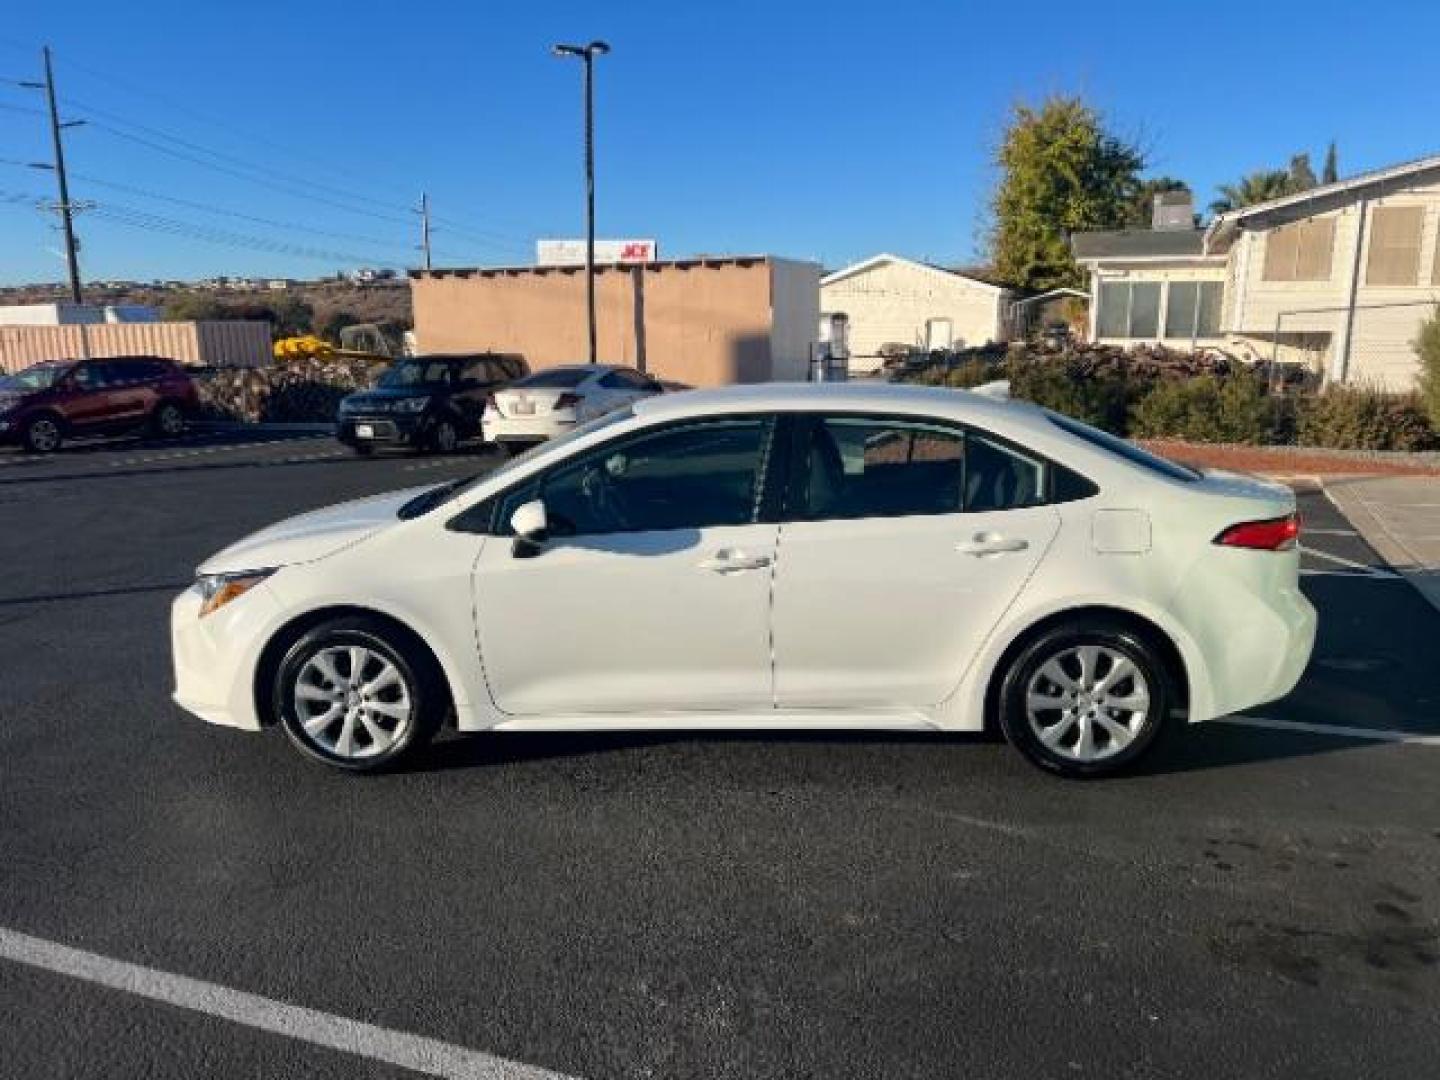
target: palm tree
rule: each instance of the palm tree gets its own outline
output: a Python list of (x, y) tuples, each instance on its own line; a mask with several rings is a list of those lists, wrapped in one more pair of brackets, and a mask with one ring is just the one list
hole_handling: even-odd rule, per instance
[(1290, 175), (1287, 169), (1257, 171), (1245, 176), (1237, 184), (1221, 185), (1218, 189), (1220, 196), (1211, 203), (1210, 208), (1213, 213), (1223, 213), (1293, 193)]

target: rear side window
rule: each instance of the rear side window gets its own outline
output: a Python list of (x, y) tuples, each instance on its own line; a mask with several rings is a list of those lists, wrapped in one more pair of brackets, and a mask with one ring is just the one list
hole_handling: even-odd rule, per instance
[(1047, 410), (1046, 414), (1050, 422), (1068, 433), (1141, 467), (1174, 480), (1193, 482), (1201, 479), (1200, 474), (1194, 470), (1149, 452), (1123, 439), (1065, 416)]
[(991, 438), (945, 425), (900, 419), (849, 417), (827, 417), (804, 421), (794, 484), (796, 516), (803, 520), (837, 520), (947, 514), (1015, 509), (1046, 503), (1049, 463)]

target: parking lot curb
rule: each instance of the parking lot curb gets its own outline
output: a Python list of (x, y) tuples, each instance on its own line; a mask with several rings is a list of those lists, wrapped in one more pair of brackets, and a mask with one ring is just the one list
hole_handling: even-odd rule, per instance
[(1440, 612), (1440, 567), (1424, 564), (1384, 523), (1361, 493), (1366, 478), (1354, 477), (1326, 482), (1321, 486), (1327, 497), (1351, 523), (1367, 543), (1436, 610)]

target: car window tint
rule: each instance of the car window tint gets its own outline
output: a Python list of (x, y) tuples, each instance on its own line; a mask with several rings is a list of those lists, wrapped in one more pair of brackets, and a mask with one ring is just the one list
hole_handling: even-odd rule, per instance
[(647, 385), (647, 380), (637, 372), (627, 369), (620, 369), (611, 372), (600, 380), (601, 385), (608, 389), (631, 391), (644, 389)]
[[(569, 389), (577, 386), (593, 373), (587, 369), (562, 368), (542, 371), (528, 376), (514, 384), (520, 388), (556, 388)], [(603, 386), (605, 380), (601, 380)]]
[(743, 525), (756, 520), (762, 463), (774, 425), (770, 418), (746, 418), (691, 425), (636, 436), (592, 451), (546, 475), (540, 487), (552, 533), (561, 536)]
[(1015, 509), (1045, 503), (1045, 466), (1041, 460), (972, 433), (966, 439), (965, 500), (966, 512), (980, 512)]
[(799, 516), (812, 520), (944, 514), (960, 512), (964, 477), (964, 435), (958, 430), (902, 420), (833, 417), (820, 419), (809, 426), (800, 469)]
[(76, 382), (82, 389), (95, 390), (104, 388), (112, 382), (106, 365), (93, 362), (79, 364), (74, 371), (74, 378)]
[(497, 380), (497, 376), (485, 359), (475, 359), (465, 362), (459, 369), (458, 380), (460, 384), (467, 385), (488, 384)]

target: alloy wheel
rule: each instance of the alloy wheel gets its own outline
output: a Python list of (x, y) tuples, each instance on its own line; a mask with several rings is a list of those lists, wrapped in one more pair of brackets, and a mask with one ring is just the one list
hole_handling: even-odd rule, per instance
[(435, 449), (441, 453), (453, 453), (458, 443), (458, 434), (454, 425), (447, 421), (442, 421), (437, 425), (434, 435)]
[(365, 646), (351, 644), (320, 648), (301, 666), (293, 685), (295, 714), (306, 737), (325, 752), (346, 760), (362, 760), (383, 754), (406, 735), (413, 721), (413, 706), (410, 691), (398, 667), (386, 655)]
[(1070, 646), (1058, 651), (1037, 668), (1026, 686), (1025, 707), (1029, 726), (1042, 745), (1055, 754), (1072, 762), (1087, 763), (1102, 761), (1124, 751), (1141, 734), (1151, 707), (1151, 690), (1139, 666), (1127, 654), (1107, 646), (1090, 644)]
[(172, 406), (164, 406), (160, 409), (157, 419), (160, 432), (167, 436), (176, 436), (182, 433), (184, 426), (184, 417), (180, 410)]
[(43, 417), (32, 421), (29, 427), (27, 436), (30, 447), (39, 452), (50, 452), (55, 450), (60, 442), (60, 433), (58, 425), (55, 421)]

